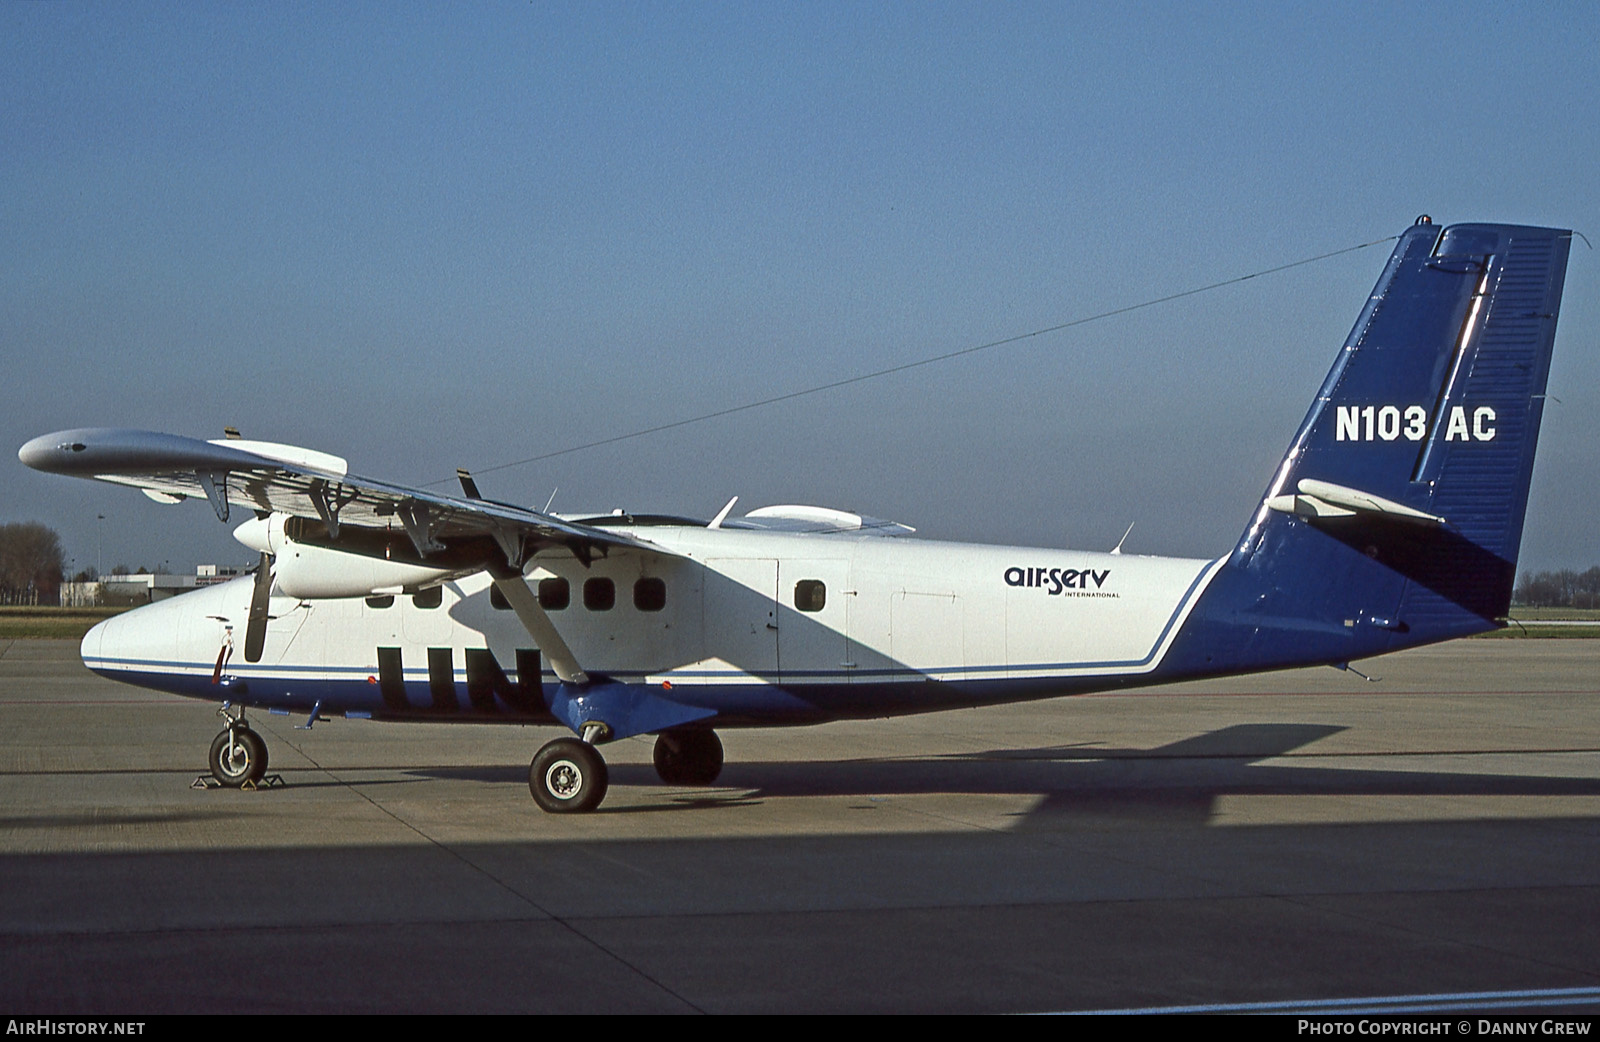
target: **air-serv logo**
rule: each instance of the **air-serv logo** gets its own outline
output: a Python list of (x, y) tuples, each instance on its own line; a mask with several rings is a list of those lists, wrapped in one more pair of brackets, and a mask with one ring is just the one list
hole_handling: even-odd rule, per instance
[(1101, 570), (1085, 569), (1030, 567), (1012, 567), (1005, 570), (1004, 580), (1008, 586), (1016, 587), (1039, 588), (1051, 596), (1096, 597), (1118, 597), (1119, 593), (1101, 590), (1111, 573), (1109, 569)]
[[(1428, 412), (1422, 405), (1398, 406), (1341, 406), (1336, 411), (1336, 441), (1393, 441), (1401, 437), (1413, 442), (1422, 440), (1428, 433)], [(1450, 407), (1446, 415), (1444, 441), (1491, 441), (1496, 435), (1496, 413), (1492, 407), (1481, 406), (1468, 410), (1467, 406), (1456, 405)]]

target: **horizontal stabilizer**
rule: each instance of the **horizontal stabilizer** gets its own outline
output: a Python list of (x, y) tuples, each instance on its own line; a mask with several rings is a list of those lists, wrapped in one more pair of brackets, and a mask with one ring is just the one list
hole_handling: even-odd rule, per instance
[(1363, 491), (1313, 479), (1302, 479), (1297, 483), (1298, 495), (1277, 495), (1267, 500), (1267, 506), (1273, 510), (1305, 517), (1323, 519), (1356, 517), (1379, 518), (1430, 525), (1445, 525), (1445, 519)]

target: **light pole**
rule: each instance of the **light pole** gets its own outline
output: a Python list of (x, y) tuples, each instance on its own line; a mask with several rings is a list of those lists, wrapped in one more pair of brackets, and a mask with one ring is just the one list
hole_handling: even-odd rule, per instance
[(102, 580), (103, 574), (103, 559), (102, 555), (103, 533), (103, 525), (99, 523), (105, 521), (105, 515), (97, 514), (97, 573), (96, 577), (97, 581)]

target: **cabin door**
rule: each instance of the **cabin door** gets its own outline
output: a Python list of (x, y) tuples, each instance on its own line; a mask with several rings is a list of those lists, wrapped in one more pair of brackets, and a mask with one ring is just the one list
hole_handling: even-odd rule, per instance
[(779, 635), (777, 613), (778, 562), (773, 559), (707, 559), (702, 593), (705, 659), (718, 660), (741, 672), (776, 682), (779, 669)]

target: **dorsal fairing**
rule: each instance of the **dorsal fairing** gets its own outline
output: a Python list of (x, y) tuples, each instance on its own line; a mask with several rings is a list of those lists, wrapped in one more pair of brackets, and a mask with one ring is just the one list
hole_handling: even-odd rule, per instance
[(741, 518), (723, 522), (723, 527), (819, 534), (833, 534), (842, 533), (891, 536), (912, 534), (916, 530), (909, 525), (832, 508), (790, 504), (765, 507), (750, 511)]

